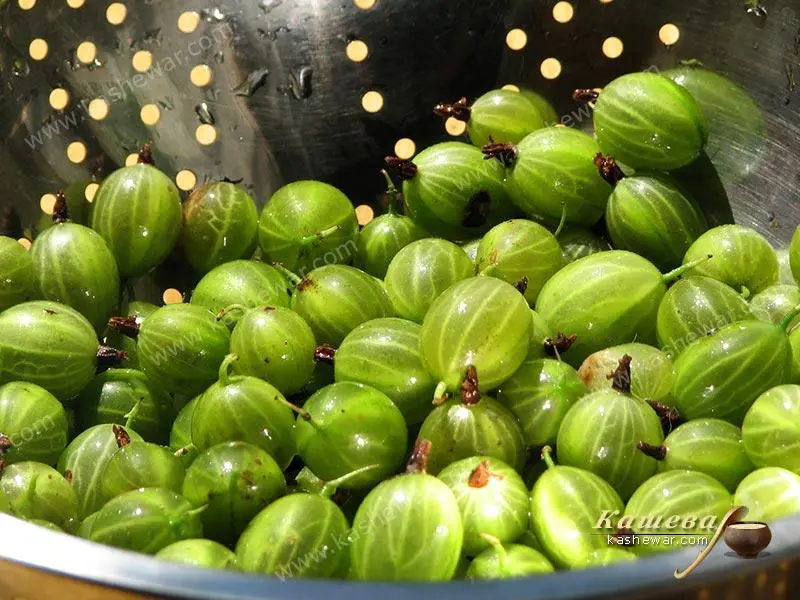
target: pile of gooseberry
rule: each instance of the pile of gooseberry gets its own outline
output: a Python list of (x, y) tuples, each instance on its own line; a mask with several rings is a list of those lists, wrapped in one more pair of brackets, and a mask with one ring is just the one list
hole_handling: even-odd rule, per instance
[[(593, 134), (553, 124), (557, 113), (534, 91), (493, 90), (477, 100), (438, 105), (435, 114), (467, 122), (467, 138), (429, 146), (412, 160), (385, 158), (387, 213), (360, 227), (351, 199), (327, 182), (299, 180), (276, 191), (261, 211), (247, 189), (226, 179), (196, 188), (185, 200), (143, 146), (138, 164), (121, 168), (102, 182), (92, 204), (70, 207), (66, 193), (58, 195), (51, 224), (36, 235), (30, 249), (0, 236), (0, 512), (87, 540), (197, 567), (237, 570), (271, 576), (396, 581), (517, 578), (628, 561), (669, 547), (608, 546), (608, 540), (640, 516), (697, 515), (720, 519), (735, 505), (747, 506), (751, 520), (772, 522), (800, 511), (800, 226), (788, 248), (775, 249), (754, 229), (719, 220), (718, 204), (696, 174), (722, 163), (731, 107), (720, 113), (707, 90), (721, 81), (745, 99), (737, 85), (695, 64), (664, 74), (645, 72), (621, 76), (599, 91), (577, 90), (594, 107)], [(161, 306), (137, 295), (135, 282), (176, 267), (193, 274), (190, 298)], [(700, 531), (683, 520), (678, 528), (645, 532), (687, 534)]]

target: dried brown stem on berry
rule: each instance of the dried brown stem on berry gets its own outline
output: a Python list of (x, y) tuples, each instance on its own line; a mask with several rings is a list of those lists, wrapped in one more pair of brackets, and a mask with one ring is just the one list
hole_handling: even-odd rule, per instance
[(444, 103), (436, 105), (433, 110), (434, 114), (445, 119), (452, 117), (465, 122), (469, 121), (471, 117), (471, 110), (468, 105), (466, 96), (452, 104), (446, 104)]
[(607, 157), (600, 153), (598, 153), (594, 159), (594, 163), (604, 180), (614, 187), (619, 182), (626, 177), (616, 162), (612, 157)]
[(323, 362), (329, 364), (333, 364), (336, 351), (336, 349), (326, 343), (321, 345), (317, 346), (314, 352), (314, 360), (317, 362)]
[(124, 351), (120, 351), (110, 347), (101, 345), (98, 349), (96, 356), (96, 372), (99, 373), (111, 368), (119, 365), (124, 360), (128, 359), (128, 354)]
[(488, 485), (490, 478), (502, 478), (502, 477), (490, 471), (488, 461), (482, 461), (472, 472), (468, 480), (469, 487), (476, 488), (482, 488)]
[(617, 391), (627, 394), (631, 393), (631, 370), (632, 356), (625, 354), (619, 360), (617, 369), (607, 375), (606, 378), (612, 380), (612, 388)]
[(126, 316), (122, 317), (111, 317), (108, 322), (107, 327), (125, 336), (135, 340), (139, 336), (140, 327), (135, 316)]
[(9, 437), (3, 434), (0, 434), (0, 454), (4, 453), (13, 447), (13, 443)]
[(648, 404), (652, 407), (661, 420), (664, 433), (667, 434), (673, 430), (682, 420), (680, 413), (676, 408), (669, 406), (657, 401), (651, 400), (647, 400)]
[(421, 439), (416, 442), (406, 469), (406, 473), (423, 473), (427, 472), (427, 462), (432, 445), (429, 440)]
[(594, 89), (576, 89), (572, 95), (572, 99), (576, 102), (594, 102), (598, 99), (600, 94)]
[(138, 164), (144, 164), (153, 165), (155, 164), (153, 158), (151, 145), (148, 143), (142, 146), (138, 152), (138, 158), (137, 160)]
[(411, 161), (391, 156), (387, 156), (384, 160), (389, 170), (401, 179), (405, 181), (415, 178), (418, 172), (417, 166)]
[(116, 442), (119, 448), (121, 448), (130, 444), (131, 440), (130, 436), (126, 430), (121, 426), (114, 424), (112, 427), (112, 431), (115, 437)]
[(555, 338), (549, 338), (544, 341), (544, 347), (545, 353), (549, 356), (558, 356), (568, 351), (577, 340), (577, 334), (571, 334), (567, 335), (561, 332), (558, 332)]
[(529, 283), (528, 276), (524, 276), (521, 280), (512, 285), (523, 295), (526, 293)]
[(663, 461), (666, 457), (667, 453), (667, 449), (664, 445), (656, 446), (643, 441), (639, 441), (636, 448), (644, 454), (659, 461)]
[(496, 143), (490, 135), (489, 139), (490, 143), (482, 147), (482, 151), (486, 160), (495, 159), (505, 167), (511, 167), (515, 164), (517, 157), (517, 149), (513, 144), (503, 143)]
[(466, 375), (461, 385), (461, 399), (463, 404), (468, 406), (477, 404), (480, 400), (481, 396), (478, 387), (478, 377), (476, 368), (471, 365), (467, 369)]
[(60, 190), (56, 195), (56, 201), (53, 208), (52, 220), (54, 224), (58, 224), (66, 222), (70, 220), (70, 216), (64, 191)]

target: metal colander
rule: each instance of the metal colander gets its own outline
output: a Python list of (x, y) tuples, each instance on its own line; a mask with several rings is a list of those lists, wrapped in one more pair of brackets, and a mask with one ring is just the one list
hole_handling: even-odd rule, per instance
[[(156, 163), (186, 192), (203, 182), (225, 178), (242, 181), (262, 204), (280, 185), (302, 178), (323, 179), (343, 189), (357, 206), (362, 224), (380, 210), (376, 200), (384, 182), (378, 172), (387, 153), (407, 158), (430, 143), (464, 135), (464, 123), (436, 118), (430, 109), (439, 102), (472, 99), (491, 88), (505, 85), (531, 88), (552, 100), (564, 126), (591, 127), (590, 109), (571, 100), (574, 88), (601, 87), (617, 76), (633, 70), (670, 68), (689, 58), (699, 60), (745, 87), (760, 107), (766, 123), (766, 135), (743, 146), (731, 148), (739, 169), (723, 177), (736, 221), (756, 228), (778, 246), (786, 243), (800, 218), (800, 94), (794, 87), (800, 74), (800, 4), (795, 0), (568, 0), (126, 0), (0, 0), (0, 133), (4, 141), (0, 150), (0, 229), (27, 244), (63, 187), (91, 200), (104, 176), (129, 161), (141, 144), (152, 141)], [(731, 559), (719, 548), (699, 572), (678, 588), (667, 587), (673, 570), (692, 561), (686, 553), (591, 572), (558, 574), (523, 582), (438, 586), (379, 586), (321, 582), (281, 582), (233, 574), (199, 573), (58, 535), (0, 516), (0, 591), (0, 600), (70, 598), (182, 597), (201, 598), (292, 598), (341, 595), (350, 598), (458, 597), (547, 598), (661, 598), (665, 594), (698, 600), (797, 597), (799, 586), (789, 561), (800, 552), (800, 519), (776, 529), (770, 556), (751, 563)], [(177, 276), (175, 280), (154, 279), (148, 289), (168, 301), (180, 301), (190, 282)]]

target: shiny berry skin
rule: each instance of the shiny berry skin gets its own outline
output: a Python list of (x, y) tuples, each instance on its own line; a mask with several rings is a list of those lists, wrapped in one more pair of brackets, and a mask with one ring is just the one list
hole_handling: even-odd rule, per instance
[(66, 446), (68, 438), (68, 418), (63, 406), (54, 396), (41, 387), (34, 384), (22, 382), (11, 382), (0, 387), (0, 434), (10, 440), (11, 447), (2, 454), (2, 460), (7, 464), (25, 461), (34, 461), (54, 466)]

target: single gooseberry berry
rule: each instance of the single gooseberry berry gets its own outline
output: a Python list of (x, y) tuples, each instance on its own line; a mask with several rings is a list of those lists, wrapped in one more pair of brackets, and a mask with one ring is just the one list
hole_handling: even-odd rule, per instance
[(653, 446), (642, 441), (637, 445), (641, 451), (658, 460), (660, 471), (681, 470), (700, 471), (722, 483), (732, 494), (741, 480), (755, 468), (748, 455), (742, 440), (742, 430), (728, 422), (717, 419), (695, 419), (679, 426), (668, 434), (661, 446)]
[(474, 275), (475, 265), (455, 243), (435, 238), (426, 238), (412, 243), (401, 250), (390, 263), (384, 280), (386, 290), (395, 312), (398, 316), (421, 324), (431, 305), (443, 292), (454, 284)]
[(92, 527), (89, 540), (106, 545), (152, 555), (172, 544), (181, 540), (202, 538), (202, 524), (200, 518), (203, 508), (194, 508), (189, 501), (173, 491), (157, 488), (144, 488), (128, 492), (111, 500), (100, 509)]
[[(675, 362), (672, 395), (674, 405), (686, 420), (707, 417), (719, 418), (740, 426), (747, 411), (759, 395), (774, 387), (791, 381), (793, 356), (789, 340), (783, 327), (759, 321), (743, 321), (725, 326), (712, 335), (696, 341), (685, 349)], [(797, 313), (791, 313), (785, 321), (793, 320)]]
[[(288, 307), (290, 303), (286, 278), (280, 271), (269, 265), (253, 260), (237, 260), (217, 266), (204, 275), (192, 292), (190, 304), (203, 307), (216, 314), (232, 306), (248, 309), (266, 305), (278, 307)], [(232, 330), (238, 319), (235, 310), (225, 310), (225, 321)]]
[(0, 312), (15, 305), (30, 301), (37, 297), (34, 265), (29, 251), (15, 240), (9, 237), (0, 236)]
[(400, 213), (402, 205), (402, 195), (397, 189), (387, 172), (383, 169), (382, 174), (386, 179), (388, 188), (384, 195), (388, 206), (387, 213), (377, 217), (363, 227), (356, 238), (357, 252), (354, 261), (354, 265), (371, 275), (380, 278), (384, 278), (390, 263), (397, 253), (412, 242), (428, 237), (427, 233), (410, 218)]
[(484, 235), (480, 243), (476, 261), (478, 274), (496, 277), (517, 287), (524, 295), (530, 306), (534, 306), (541, 288), (564, 264), (561, 247), (555, 236), (542, 226), (532, 221), (520, 219), (513, 219), (497, 225)]
[(314, 393), (299, 411), (296, 429), (297, 450), (305, 465), (323, 480), (334, 480), (368, 465), (378, 465), (359, 476), (348, 479), (341, 487), (355, 489), (372, 487), (387, 477), (397, 472), (404, 460), (408, 439), (407, 427), (402, 414), (389, 397), (374, 388), (361, 384), (349, 382), (338, 382), (325, 387)]
[(334, 366), (336, 382), (353, 382), (370, 386), (387, 395), (402, 413), (408, 425), (419, 425), (432, 410), (431, 402), (437, 382), (428, 374), (423, 365), (420, 353), (420, 340), (421, 326), (416, 323), (396, 318), (384, 318), (369, 321), (360, 325), (347, 335), (335, 353)]
[(111, 424), (124, 422), (132, 410), (137, 409), (130, 420), (130, 424), (146, 441), (161, 444), (167, 441), (170, 425), (177, 415), (172, 398), (150, 382), (146, 375), (140, 371), (132, 369), (110, 369), (96, 376), (83, 390), (75, 403), (75, 417), (77, 426), (81, 431), (103, 423)]
[(199, 394), (216, 380), (220, 365), (229, 351), (230, 331), (213, 313), (204, 307), (183, 303), (163, 306), (144, 320), (140, 325), (130, 317), (112, 318), (108, 326), (137, 340), (137, 352), (140, 368), (154, 385), (169, 393), (178, 393), (190, 396)]
[(493, 158), (503, 166), (509, 195), (516, 206), (528, 216), (540, 220), (556, 223), (561, 219), (569, 225), (592, 226), (603, 217), (611, 188), (595, 166), (595, 158), (601, 151), (596, 141), (588, 134), (571, 128), (552, 127), (533, 132), (516, 145), (497, 143), (486, 144), (482, 150), (487, 158)]
[(199, 401), (200, 396), (194, 398), (181, 409), (172, 424), (169, 436), (169, 446), (180, 459), (185, 469), (188, 469), (198, 454), (197, 448), (192, 445), (192, 417), (196, 406)]
[(559, 233), (557, 239), (562, 249), (563, 264), (568, 264), (577, 260), (596, 253), (610, 250), (611, 248), (608, 242), (587, 229), (577, 228), (566, 228)]
[(758, 397), (748, 411), (742, 424), (742, 438), (747, 454), (757, 467), (781, 467), (800, 474), (800, 453), (796, 450), (800, 442), (800, 385), (781, 385), (768, 390)]
[(79, 525), (78, 516), (78, 500), (69, 482), (53, 468), (41, 463), (28, 461), (17, 463), (3, 467), (0, 460), (0, 487), (9, 501), (11, 513), (20, 518), (29, 519), (37, 519), (51, 522), (66, 531), (73, 531)]
[(539, 447), (555, 443), (559, 428), (564, 417), (572, 405), (589, 392), (574, 368), (559, 360), (527, 358), (517, 371), (498, 389), (497, 400), (509, 409), (518, 419), (524, 435), (525, 443), (530, 447)]
[[(105, 332), (105, 344), (115, 348), (126, 353), (128, 357), (125, 363), (126, 368), (135, 369), (139, 369), (136, 340), (126, 336), (111, 328), (107, 328)], [(149, 302), (137, 301), (131, 301), (122, 307), (120, 314), (133, 318), (139, 327), (146, 317), (155, 312), (159, 307)]]
[(482, 534), (489, 534), (502, 543), (516, 542), (527, 529), (529, 520), (529, 496), (528, 489), (520, 475), (510, 466), (498, 460), (480, 456), (460, 460), (450, 464), (438, 474), (438, 478), (451, 489), (459, 506), (464, 531), (463, 554), (469, 557), (476, 557), (493, 546)]
[(155, 554), (156, 558), (189, 566), (201, 568), (225, 570), (238, 570), (238, 559), (232, 551), (219, 543), (206, 539), (189, 539), (176, 542), (164, 548)]
[(247, 375), (260, 378), (270, 383), (286, 396), (300, 392), (312, 376), (315, 366), (314, 355), (317, 346), (313, 331), (301, 316), (287, 308), (269, 305), (248, 311), (237, 323), (231, 335), (230, 352), (240, 357), (234, 365), (234, 369), (238, 374)]
[[(495, 537), (491, 543), (491, 547), (485, 550), (471, 561), (466, 574), (466, 579), (487, 580), (512, 579), (539, 575), (554, 572), (554, 567), (546, 557), (540, 552), (527, 546), (518, 544), (503, 544)], [(484, 536), (489, 539), (493, 536)]]
[(683, 278), (670, 287), (659, 306), (656, 322), (656, 332), (658, 343), (667, 356), (674, 358), (682, 353), (685, 348), (695, 341), (714, 333), (722, 327), (738, 321), (750, 320), (754, 317), (746, 300), (730, 286), (712, 278), (700, 276), (693, 276)]
[(258, 223), (259, 215), (254, 199), (244, 188), (228, 181), (220, 181), (203, 185), (192, 191), (183, 206), (183, 226), (181, 232), (181, 241), (186, 259), (198, 273), (204, 274), (225, 263), (249, 257), (254, 253), (258, 239)]
[[(100, 424), (85, 430), (71, 441), (59, 459), (57, 469), (69, 482), (77, 497), (78, 503), (78, 516), (84, 518), (100, 509), (104, 503), (102, 489), (102, 475), (110, 459), (119, 449), (117, 438), (113, 424)], [(124, 428), (131, 441), (143, 441), (141, 437), (125, 423)]]
[(499, 142), (516, 143), (532, 132), (545, 127), (545, 121), (539, 107), (542, 102), (535, 103), (529, 95), (504, 89), (497, 89), (488, 92), (477, 99), (469, 106), (465, 97), (453, 104), (439, 104), (434, 109), (434, 113), (442, 118), (454, 118), (466, 123), (471, 143), (479, 148), (490, 142), (492, 138)]
[(521, 470), (525, 460), (525, 441), (517, 419), (510, 410), (493, 398), (480, 395), (477, 369), (471, 366), (466, 369), (466, 375), (461, 387), (460, 397), (445, 402), (433, 409), (420, 428), (418, 439), (430, 440), (432, 445), (427, 462), (428, 473), (436, 475), (446, 466), (462, 459), (477, 456), (491, 457), (506, 463), (517, 470)]
[(519, 92), (522, 95), (538, 108), (546, 127), (552, 126), (560, 123), (561, 121), (558, 114), (552, 104), (544, 97), (538, 93), (526, 88), (521, 88)]
[[(684, 535), (699, 536), (712, 534), (734, 503), (732, 495), (720, 482), (702, 472), (686, 470), (671, 470), (654, 475), (643, 483), (633, 494), (627, 504), (623, 515), (617, 523), (619, 529), (647, 535)], [(673, 551), (677, 549), (673, 544), (639, 544), (633, 548), (638, 555)]]
[(62, 402), (72, 399), (92, 380), (96, 372), (115, 365), (125, 358), (125, 354), (107, 346), (99, 345), (97, 335), (91, 324), (77, 311), (65, 305), (49, 301), (33, 301), (14, 306), (0, 313), (0, 384), (16, 381), (26, 381), (41, 386)]
[(707, 276), (727, 284), (738, 291), (743, 291), (746, 296), (756, 294), (778, 282), (779, 268), (775, 251), (765, 237), (753, 229), (739, 225), (723, 225), (709, 230), (697, 239), (688, 250), (684, 258), (684, 265), (691, 263), (702, 257), (711, 256), (712, 258), (697, 265), (686, 274)]
[(68, 423), (66, 411), (61, 403), (49, 392), (37, 385), (23, 382), (11, 382), (0, 387), (0, 439), (5, 439), (4, 449), (0, 451), (0, 459), (7, 464), (25, 461), (32, 461), (54, 466), (67, 444), (68, 436)]
[(55, 224), (36, 238), (30, 252), (34, 267), (38, 297), (71, 306), (87, 318), (97, 332), (102, 332), (119, 299), (120, 280), (115, 258), (105, 240), (93, 230), (83, 225), (70, 222), (65, 196), (61, 191), (57, 197), (52, 219)]
[(420, 336), (421, 359), (427, 371), (440, 382), (437, 387), (436, 398), (440, 399), (446, 391), (455, 392), (459, 390), (467, 368), (473, 365), (481, 377), (481, 390), (486, 391), (495, 389), (512, 375), (523, 361), (530, 347), (533, 323), (529, 307), (523, 296), (511, 285), (492, 277), (471, 277), (450, 287), (434, 301), (424, 319)]
[(800, 513), (800, 475), (788, 470), (778, 467), (766, 467), (755, 470), (742, 480), (737, 488), (733, 499), (735, 505), (745, 506), (749, 509), (748, 518), (753, 521), (774, 522), (785, 517)]
[(285, 268), (298, 272), (302, 276), (313, 269), (332, 263), (348, 263), (355, 255), (358, 224), (354, 208), (349, 198), (337, 188), (322, 182), (306, 180), (291, 183), (276, 191), (263, 209), (259, 222), (259, 245), (265, 261), (281, 263)]
[(264, 508), (286, 492), (285, 478), (280, 468), (273, 458), (259, 447), (242, 442), (227, 442), (213, 446), (199, 455), (188, 469), (182, 487), (182, 495), (196, 507), (208, 506), (201, 516), (205, 536), (228, 546), (233, 545), (252, 519)]
[(387, 166), (403, 180), (402, 188), (407, 215), (418, 225), (435, 236), (454, 241), (465, 241), (477, 237), (495, 225), (512, 217), (518, 212), (509, 200), (504, 181), (504, 168), (493, 161), (485, 161), (481, 150), (471, 145), (459, 142), (444, 142), (429, 147), (415, 156), (413, 160), (403, 160), (393, 157), (386, 157)]
[[(767, 288), (752, 297), (750, 301), (750, 309), (753, 315), (759, 320), (777, 325), (783, 321), (787, 314), (800, 304), (800, 287), (793, 285), (775, 285)], [(800, 316), (789, 323), (788, 332), (794, 330), (800, 323)]]
[(291, 308), (306, 321), (314, 333), (317, 343), (337, 346), (349, 332), (362, 323), (372, 319), (394, 316), (394, 309), (381, 281), (353, 267), (341, 265), (326, 265), (313, 270), (303, 279), (294, 276), (295, 289), (291, 301)]
[(355, 516), (350, 537), (350, 559), (355, 580), (366, 581), (448, 581), (454, 577), (461, 558), (464, 533), (458, 503), (451, 489), (443, 482), (426, 472), (427, 455), (431, 448), (431, 442), (418, 439), (405, 474), (385, 480), (371, 491), (361, 504)]
[(230, 354), (219, 367), (219, 380), (200, 397), (191, 415), (191, 438), (193, 446), (201, 453), (222, 442), (237, 441), (247, 442), (261, 448), (273, 457), (281, 469), (286, 469), (296, 452), (294, 416), (292, 410), (283, 396), (275, 387), (257, 378), (249, 376), (233, 375), (231, 370), (238, 357)]
[(607, 85), (596, 99), (594, 110), (594, 125), (595, 135), (603, 152), (611, 155), (636, 170), (669, 171), (687, 165), (697, 157), (703, 148), (708, 136), (708, 125), (700, 107), (689, 92), (663, 75), (647, 72), (639, 72), (621, 76)]
[(91, 226), (105, 240), (116, 259), (120, 276), (126, 278), (144, 275), (164, 261), (178, 241), (181, 229), (182, 213), (180, 194), (172, 180), (154, 166), (150, 147), (146, 144), (139, 152), (139, 162), (135, 165), (119, 169), (105, 179), (96, 194), (93, 203)]
[(556, 445), (560, 462), (565, 465), (585, 469), (601, 477), (613, 486), (623, 500), (627, 500), (639, 486), (658, 470), (657, 461), (637, 450), (636, 442), (640, 440), (653, 445), (660, 445), (664, 440), (661, 422), (655, 411), (642, 400), (610, 390), (602, 390), (591, 394), (578, 401), (566, 414), (558, 432)]
[(185, 471), (180, 459), (168, 448), (143, 441), (132, 441), (126, 431), (121, 426), (113, 426), (119, 450), (111, 456), (101, 474), (101, 494), (105, 503), (127, 492), (141, 488), (161, 488), (181, 493)]
[(615, 533), (615, 523), (610, 519), (623, 513), (624, 504), (615, 490), (605, 481), (590, 471), (568, 466), (556, 466), (551, 457), (551, 449), (546, 445), (542, 450), (542, 455), (548, 469), (541, 475), (532, 488), (530, 504), (533, 530), (545, 553), (557, 567), (573, 568), (581, 564), (584, 557), (594, 551), (607, 548), (606, 536)]

